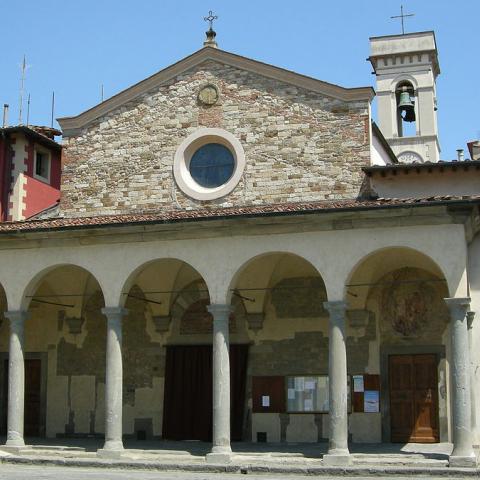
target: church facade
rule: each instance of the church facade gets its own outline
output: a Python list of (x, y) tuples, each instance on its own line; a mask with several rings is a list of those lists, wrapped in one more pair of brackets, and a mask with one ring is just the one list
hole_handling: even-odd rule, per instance
[[(22, 449), (29, 436), (59, 437), (106, 436), (102, 454), (121, 454), (124, 438), (212, 441), (211, 462), (229, 462), (232, 441), (275, 442), (330, 442), (325, 464), (350, 465), (348, 442), (454, 442), (451, 465), (473, 466), (479, 437), (478, 328), (473, 317), (480, 299), (480, 253), (477, 178), (480, 170), (475, 160), (446, 165), (437, 162), (439, 153), (435, 114), (435, 79), (439, 72), (434, 32), (373, 39), (371, 61), (377, 73), (379, 88), (379, 127), (372, 122), (370, 110), (375, 91), (370, 87), (348, 89), (219, 50), (211, 34), (203, 49), (77, 116), (59, 119), (63, 134), (61, 204), (32, 219), (0, 224), (2, 305), (5, 318), (0, 327), (2, 406), (8, 448)], [(402, 130), (405, 119), (417, 126), (410, 136)]]

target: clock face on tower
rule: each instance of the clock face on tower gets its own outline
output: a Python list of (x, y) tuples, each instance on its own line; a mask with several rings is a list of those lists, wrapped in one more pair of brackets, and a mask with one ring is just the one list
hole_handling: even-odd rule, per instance
[(199, 90), (198, 99), (202, 104), (211, 106), (215, 104), (218, 100), (219, 96), (218, 90), (216, 86), (212, 84), (209, 84), (204, 86)]
[(400, 153), (397, 157), (400, 163), (410, 164), (411, 163), (423, 163), (423, 159), (418, 153), (411, 151), (407, 151)]

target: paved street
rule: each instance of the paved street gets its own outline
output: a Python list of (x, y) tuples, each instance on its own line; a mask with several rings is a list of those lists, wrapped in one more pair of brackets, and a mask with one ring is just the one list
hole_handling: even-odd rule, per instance
[[(120, 470), (91, 469), (38, 466), (0, 465), (0, 480), (22, 480), (26, 479), (45, 480), (66, 480), (94, 480), (98, 479), (105, 480), (216, 480), (240, 480), (244, 478), (251, 480), (278, 480), (288, 478), (299, 480), (310, 480), (317, 478), (324, 480), (362, 480), (374, 479), (379, 480), (385, 479), (392, 480), (405, 480), (412, 477), (402, 476), (397, 477), (389, 476), (362, 477), (326, 476), (317, 477), (313, 476), (284, 475), (256, 475), (197, 473), (160, 472), (156, 471), (152, 472), (144, 471)], [(427, 478), (431, 480), (444, 480), (446, 476), (436, 477), (416, 477), (416, 479)], [(464, 479), (473, 477), (449, 477), (448, 478)]]

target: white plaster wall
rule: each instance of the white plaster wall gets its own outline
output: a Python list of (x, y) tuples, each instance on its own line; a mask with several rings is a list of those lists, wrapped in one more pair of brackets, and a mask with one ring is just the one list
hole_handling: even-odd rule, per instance
[(352, 441), (355, 443), (381, 443), (382, 439), (381, 432), (381, 413), (353, 413), (349, 415), (349, 431), (352, 435)]
[(135, 418), (152, 418), (153, 424), (153, 436), (161, 436), (162, 432), (163, 410), (164, 388), (164, 377), (154, 377), (152, 381), (153, 385), (152, 388), (137, 388), (135, 391), (135, 401), (134, 405), (124, 405), (123, 412), (123, 434), (134, 434), (134, 428)]
[(372, 135), (371, 158), (371, 165), (386, 165), (392, 163), (388, 154), (383, 146), (375, 135)]
[(376, 174), (370, 178), (371, 186), (374, 191), (381, 197), (394, 198), (424, 198), (432, 196), (454, 195), (458, 196), (465, 195), (480, 195), (480, 171), (472, 168), (464, 171), (460, 163), (458, 166), (458, 170), (454, 172), (447, 168), (443, 173), (422, 171), (419, 173), (412, 171), (407, 174), (400, 172), (396, 176), (389, 174), (383, 178), (381, 175)]
[(280, 442), (281, 438), (281, 427), (280, 418), (278, 413), (252, 413), (252, 441), (255, 442), (257, 441), (257, 432), (267, 432), (267, 443), (273, 443)]
[(165, 258), (178, 258), (188, 263), (202, 275), (208, 287), (212, 303), (229, 303), (229, 290), (237, 272), (254, 257), (271, 252), (289, 252), (303, 257), (313, 265), (324, 279), (329, 300), (341, 300), (344, 296), (344, 286), (351, 273), (364, 258), (373, 252), (390, 247), (401, 246), (417, 250), (431, 258), (443, 272), (452, 295), (466, 296), (467, 292), (466, 275), (466, 245), (463, 225), (443, 225), (358, 229), (353, 232), (349, 230), (339, 230), (316, 232), (303, 232), (273, 235), (249, 235), (177, 240), (85, 245), (63, 246), (60, 241), (49, 247), (24, 249), (16, 251), (15, 247), (0, 251), (1, 272), (0, 282), (5, 288), (9, 310), (22, 309), (28, 303), (25, 294), (31, 293), (37, 282), (49, 268), (64, 264), (72, 264), (80, 266), (92, 273), (99, 283), (107, 306), (116, 306), (126, 298), (122, 293), (128, 278), (140, 266), (154, 259)]
[(71, 383), (70, 400), (73, 413), (74, 411), (75, 433), (90, 433), (90, 415), (95, 409), (95, 376), (87, 375), (71, 376)]
[(286, 441), (289, 442), (316, 443), (318, 440), (318, 428), (315, 422), (315, 416), (312, 414), (289, 414), (289, 423), (286, 429)]
[(96, 396), (95, 424), (95, 432), (104, 433), (105, 427), (105, 383), (99, 383), (97, 387)]

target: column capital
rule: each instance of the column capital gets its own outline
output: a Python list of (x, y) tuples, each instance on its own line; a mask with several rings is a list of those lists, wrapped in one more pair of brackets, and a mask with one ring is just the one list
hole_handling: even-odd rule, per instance
[(13, 311), (8, 311), (4, 312), (4, 316), (9, 319), (11, 323), (18, 323), (23, 322), (29, 318), (30, 316), (30, 312), (25, 310), (17, 310)]
[(8, 311), (4, 312), (5, 317), (9, 319), (14, 321), (17, 320), (27, 320), (30, 316), (30, 312), (27, 310), (6, 310)]
[(211, 313), (214, 318), (214, 320), (228, 319), (229, 316), (233, 309), (232, 305), (226, 304), (211, 304), (207, 306), (207, 310)]
[(473, 322), (475, 315), (476, 312), (472, 311), (468, 311), (466, 315), (467, 317), (467, 327), (470, 331), (473, 327)]
[(471, 299), (468, 297), (453, 297), (451, 298), (443, 298), (449, 308), (451, 315), (455, 317), (457, 316), (465, 319), (466, 314), (469, 309)]
[(343, 315), (343, 317), (346, 313), (347, 307), (347, 302), (340, 300), (338, 301), (329, 301), (323, 302), (323, 304), (324, 308), (328, 311), (330, 315), (334, 316), (339, 315)]
[(129, 310), (125, 308), (121, 307), (105, 307), (101, 309), (102, 314), (106, 316), (108, 320), (120, 320), (125, 316), (128, 314)]

